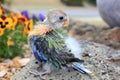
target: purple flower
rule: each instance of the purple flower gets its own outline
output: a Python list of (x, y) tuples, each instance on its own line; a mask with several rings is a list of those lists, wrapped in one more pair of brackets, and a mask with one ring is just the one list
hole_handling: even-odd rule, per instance
[(38, 19), (35, 14), (32, 14), (32, 19), (34, 20), (38, 20)]
[(29, 16), (28, 11), (26, 10), (25, 10), (20, 13), (28, 19), (30, 19)]
[(45, 16), (44, 15), (40, 13), (38, 16), (39, 20), (44, 21), (45, 20)]

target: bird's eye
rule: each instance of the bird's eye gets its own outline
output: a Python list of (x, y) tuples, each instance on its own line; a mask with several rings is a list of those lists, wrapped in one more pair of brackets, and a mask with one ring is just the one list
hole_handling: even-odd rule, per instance
[(61, 16), (60, 15), (59, 20), (63, 20), (64, 18), (65, 17)]

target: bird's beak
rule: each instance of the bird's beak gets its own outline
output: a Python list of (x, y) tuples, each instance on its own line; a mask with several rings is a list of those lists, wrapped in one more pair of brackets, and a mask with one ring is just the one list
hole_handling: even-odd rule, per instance
[(66, 27), (70, 26), (69, 25), (69, 20), (67, 20), (64, 24), (63, 26)]

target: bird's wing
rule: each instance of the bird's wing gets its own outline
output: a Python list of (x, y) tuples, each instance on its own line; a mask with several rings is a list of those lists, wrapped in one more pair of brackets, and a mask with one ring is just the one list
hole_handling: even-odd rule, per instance
[(65, 52), (66, 48), (66, 46), (64, 42), (64, 38), (63, 40), (60, 35), (55, 31), (50, 31), (52, 32), (49, 32), (44, 35), (38, 36), (39, 35), (31, 37), (30, 42), (31, 47), (36, 59), (39, 61), (43, 61), (45, 62), (47, 61), (51, 63), (55, 66), (57, 67), (66, 66), (67, 63), (72, 62), (76, 62), (81, 61), (73, 56), (75, 55), (70, 54), (72, 53)]
[(38, 61), (39, 62), (46, 62), (47, 60), (44, 56), (42, 52), (40, 50), (39, 52), (39, 47), (41, 44), (40, 40), (39, 42), (39, 37), (35, 36), (32, 36), (30, 39), (30, 45), (35, 57)]

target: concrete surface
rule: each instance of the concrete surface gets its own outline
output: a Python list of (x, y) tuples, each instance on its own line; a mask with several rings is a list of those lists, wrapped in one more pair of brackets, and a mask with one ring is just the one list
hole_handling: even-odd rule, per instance
[[(83, 64), (85, 67), (93, 72), (93, 76), (91, 77), (88, 76), (83, 74), (79, 73), (76, 71), (72, 69), (68, 70), (69, 71), (63, 70), (54, 70), (51, 74), (44, 76), (47, 78), (44, 80), (119, 80), (120, 78), (120, 67), (109, 61), (109, 59), (111, 59), (117, 57), (111, 54), (115, 53), (113, 54), (118, 55), (120, 54), (120, 51), (115, 50), (106, 46), (90, 42), (80, 40), (79, 43), (80, 47), (81, 45), (80, 49), (83, 49), (83, 53), (86, 54), (90, 55), (90, 57), (84, 57), (85, 62)], [(40, 76), (36, 76), (30, 73), (29, 74), (29, 70), (33, 69), (41, 71), (44, 69), (41, 68), (41, 64), (36, 64), (34, 58), (32, 58), (32, 59), (27, 66), (23, 68), (20, 72), (16, 73), (13, 77), (12, 80), (42, 80), (38, 77)]]

